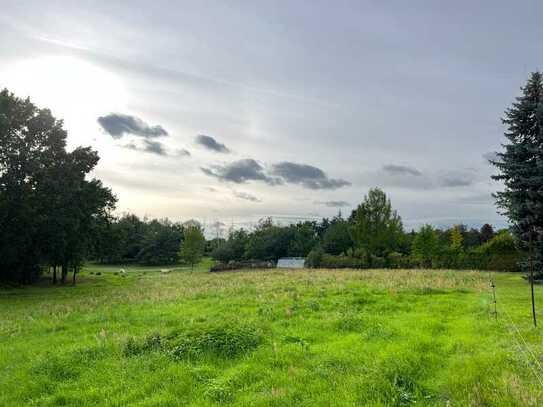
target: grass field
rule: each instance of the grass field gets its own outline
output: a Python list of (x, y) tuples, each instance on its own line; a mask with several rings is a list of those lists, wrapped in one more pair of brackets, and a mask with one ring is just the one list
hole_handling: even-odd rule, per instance
[[(0, 406), (75, 406), (196, 406), (219, 405), (257, 406), (467, 406), (543, 406), (543, 372), (538, 360), (543, 353), (542, 331), (531, 327), (528, 286), (518, 274), (495, 274), (498, 303), (498, 321), (492, 317), (487, 273), (399, 270), (334, 270), (260, 271), (209, 273), (203, 267), (195, 270), (181, 269), (164, 275), (159, 268), (128, 268), (126, 277), (115, 273), (119, 267), (86, 267), (76, 287), (39, 287), (0, 290)], [(541, 286), (535, 292), (543, 310)]]

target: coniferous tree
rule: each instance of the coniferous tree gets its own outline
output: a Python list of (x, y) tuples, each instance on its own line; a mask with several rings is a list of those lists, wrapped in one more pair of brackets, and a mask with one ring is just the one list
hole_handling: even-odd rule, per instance
[(525, 86), (521, 88), (522, 93), (505, 113), (503, 121), (506, 127), (505, 135), (507, 142), (503, 144), (504, 151), (497, 154), (497, 159), (490, 162), (498, 169), (499, 173), (492, 178), (504, 182), (505, 189), (495, 194), (497, 205), (508, 218), (512, 225), (512, 232), (522, 248), (526, 249), (531, 236), (534, 242), (536, 270), (540, 270), (541, 262), (543, 255), (543, 240), (540, 232), (543, 227), (543, 75), (539, 72), (533, 72), (530, 76)]

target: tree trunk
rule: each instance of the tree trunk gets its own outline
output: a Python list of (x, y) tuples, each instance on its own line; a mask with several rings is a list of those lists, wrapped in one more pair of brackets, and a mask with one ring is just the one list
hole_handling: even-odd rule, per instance
[(68, 265), (65, 263), (63, 263), (61, 267), (61, 283), (64, 284), (66, 283), (66, 280), (68, 272)]
[(53, 267), (53, 284), (57, 284), (57, 267), (55, 264)]
[(76, 284), (76, 278), (77, 268), (75, 267), (73, 268), (73, 272), (72, 285), (75, 286)]

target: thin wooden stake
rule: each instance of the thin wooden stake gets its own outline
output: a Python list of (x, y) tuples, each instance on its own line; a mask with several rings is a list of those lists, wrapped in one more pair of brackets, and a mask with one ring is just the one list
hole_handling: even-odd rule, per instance
[(498, 315), (497, 312), (497, 303), (496, 298), (495, 285), (493, 281), (492, 282), (493, 297), (494, 307), (494, 315), (496, 320)]
[(497, 318), (497, 305), (496, 296), (495, 285), (492, 278), (490, 269), (489, 271), (488, 269), (488, 275), (490, 286), (492, 289), (492, 296), (494, 307), (494, 311), (493, 313), (496, 320)]
[(534, 285), (533, 264), (533, 251), (532, 232), (530, 232), (529, 239), (529, 247), (530, 245), (529, 252), (530, 250), (529, 258), (530, 278), (531, 294), (532, 312), (534, 327), (537, 327), (537, 324), (535, 308)]

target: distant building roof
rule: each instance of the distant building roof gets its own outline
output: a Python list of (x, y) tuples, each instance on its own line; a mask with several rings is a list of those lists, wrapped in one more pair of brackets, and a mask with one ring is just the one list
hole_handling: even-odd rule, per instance
[(286, 258), (280, 258), (277, 263), (277, 268), (304, 268), (305, 260), (304, 258), (300, 257), (290, 257)]

